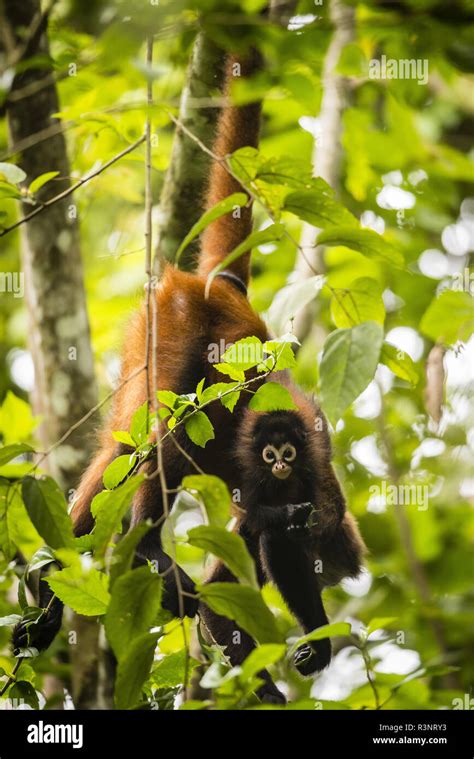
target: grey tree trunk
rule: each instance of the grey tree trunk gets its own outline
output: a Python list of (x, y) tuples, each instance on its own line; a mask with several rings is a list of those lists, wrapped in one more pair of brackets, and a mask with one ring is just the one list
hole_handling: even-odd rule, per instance
[[(32, 400), (35, 413), (41, 415), (43, 420), (39, 432), (42, 445), (47, 449), (62, 437), (67, 430), (97, 403), (97, 392), (83, 279), (77, 211), (71, 196), (39, 214), (21, 228), (22, 256), (29, 321), (29, 341), (35, 368), (35, 389)], [(49, 56), (46, 31), (47, 17), (41, 18), (40, 0), (7, 0), (4, 4), (5, 14), (16, 49), (12, 59), (19, 57), (23, 63), (35, 55)], [(7, 103), (8, 122), (12, 146), (58, 122), (51, 115), (60, 109), (55, 85), (51, 83), (29, 96)], [(59, 171), (58, 177), (43, 187), (38, 194), (42, 202), (69, 187), (70, 167), (63, 133), (59, 133), (23, 151), (18, 158), (18, 164), (27, 174), (28, 182), (48, 171)], [(71, 434), (65, 442), (54, 450), (48, 458), (49, 470), (65, 490), (74, 488), (91, 454), (92, 439), (90, 435), (95, 421), (92, 417)], [(30, 84), (40, 82), (52, 72), (46, 68), (31, 67), (15, 75), (11, 90), (19, 90)], [(23, 213), (31, 211), (31, 205), (23, 204)]]
[[(78, 421), (96, 405), (98, 399), (83, 278), (77, 210), (71, 196), (38, 214), (21, 228), (22, 257), (29, 322), (29, 343), (35, 370), (35, 388), (32, 399), (33, 411), (43, 419), (39, 432), (42, 446), (48, 450)], [(10, 40), (13, 48), (6, 51), (8, 60), (22, 63), (22, 72), (15, 74), (12, 91), (43, 82), (46, 86), (29, 88), (34, 94), (7, 102), (7, 114), (12, 147), (26, 138), (33, 137), (32, 146), (18, 154), (18, 164), (27, 174), (28, 182), (47, 171), (59, 171), (58, 177), (39, 190), (39, 200), (43, 202), (69, 187), (70, 168), (64, 136), (61, 132), (34, 145), (34, 135), (58, 123), (51, 115), (60, 109), (56, 87), (49, 78), (52, 69), (23, 66), (33, 56), (49, 57), (47, 33), (47, 15), (41, 15), (40, 0), (5, 0), (3, 23), (10, 32), (3, 35), (3, 41)], [(77, 708), (93, 708), (97, 705), (98, 634), (99, 626), (89, 618), (75, 616), (70, 624), (77, 634), (77, 644), (70, 647), (74, 701)], [(74, 489), (92, 453), (95, 420), (92, 416), (51, 452), (46, 462), (49, 470), (66, 492)], [(24, 215), (31, 210), (31, 205), (23, 204)]]
[[(200, 147), (177, 127), (175, 132), (169, 164), (161, 194), (156, 250), (154, 261), (154, 272), (159, 273), (161, 260), (173, 261), (180, 243), (204, 210), (207, 178), (209, 174), (210, 158)], [(179, 121), (185, 126), (208, 147), (212, 148), (215, 128), (219, 112), (218, 101), (211, 105), (211, 97), (222, 83), (224, 54), (202, 31), (196, 38), (180, 102)], [(191, 269), (199, 242), (190, 245), (180, 263), (181, 268)]]

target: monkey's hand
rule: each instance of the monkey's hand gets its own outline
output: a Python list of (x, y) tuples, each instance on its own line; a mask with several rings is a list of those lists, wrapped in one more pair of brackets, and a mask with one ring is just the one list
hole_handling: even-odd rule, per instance
[(298, 504), (290, 504), (288, 507), (288, 517), (286, 526), (286, 530), (289, 537), (297, 539), (311, 539), (311, 531), (309, 523), (310, 516), (313, 512), (314, 508), (312, 504), (308, 502)]
[[(182, 604), (180, 604), (180, 594), (177, 585), (174, 571), (168, 571), (164, 579), (164, 592), (162, 605), (177, 618), (181, 616), (181, 612), (185, 616), (193, 618), (196, 614), (198, 609), (199, 601), (196, 594), (195, 584), (187, 574), (179, 567), (177, 567), (180, 581), (180, 589), (182, 592)], [(187, 594), (193, 594), (193, 597)]]
[(63, 610), (63, 604), (58, 598), (54, 598), (47, 609), (37, 622), (22, 620), (14, 627), (12, 634), (12, 646), (14, 655), (18, 655), (19, 649), (33, 647), (40, 651), (46, 650), (51, 644), (59, 631), (61, 627)]
[(304, 644), (298, 648), (294, 656), (294, 664), (299, 673), (304, 676), (308, 676), (323, 669), (328, 666), (331, 660), (331, 644), (329, 639), (322, 639), (322, 640)]

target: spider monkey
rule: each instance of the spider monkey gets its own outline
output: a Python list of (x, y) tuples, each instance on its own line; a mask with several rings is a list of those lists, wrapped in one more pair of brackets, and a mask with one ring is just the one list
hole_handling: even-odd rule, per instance
[[(260, 583), (272, 578), (306, 632), (327, 622), (320, 595), (322, 587), (358, 573), (363, 546), (352, 518), (345, 512), (345, 502), (331, 466), (328, 432), (322, 412), (279, 372), (299, 410), (258, 414), (248, 411), (242, 398), (233, 414), (218, 404), (211, 404), (208, 410), (216, 435), (203, 449), (193, 445), (180, 426), (175, 433), (179, 448), (168, 435), (163, 442), (163, 459), (168, 489), (177, 489), (190, 469), (189, 455), (204, 472), (221, 477), (231, 490), (241, 487), (246, 514), (237, 525), (255, 559)], [(193, 392), (203, 376), (208, 384), (226, 380), (209, 360), (209, 346), (232, 344), (245, 337), (256, 336), (263, 342), (270, 338), (266, 325), (250, 306), (247, 297), (251, 253), (244, 254), (215, 278), (207, 298), (204, 291), (208, 275), (251, 231), (251, 198), (237, 219), (230, 213), (212, 222), (204, 232), (196, 273), (187, 273), (167, 264), (157, 288), (153, 290), (158, 312), (157, 337), (158, 389), (171, 390), (179, 394)], [(150, 377), (148, 388), (145, 370), (136, 372), (144, 363), (147, 341), (147, 317), (145, 303), (132, 319), (126, 336), (122, 362), (122, 383), (116, 393), (110, 418), (101, 433), (98, 450), (80, 482), (71, 515), (76, 536), (82, 536), (94, 528), (90, 507), (93, 499), (103, 488), (103, 471), (118, 456), (132, 450), (114, 439), (111, 431), (129, 429), (133, 414), (155, 391)], [(164, 577), (163, 606), (174, 614), (192, 617), (199, 611), (193, 581), (178, 567), (183, 595), (181, 609), (174, 574), (166, 571), (172, 562), (162, 548), (159, 528), (152, 528), (137, 546), (136, 563), (154, 560)], [(261, 103), (257, 102), (240, 107), (225, 105), (219, 120), (214, 151), (221, 158), (244, 146), (258, 146)], [(240, 646), (232, 643), (236, 624), (200, 604), (199, 610), (215, 640), (225, 646), (232, 663), (241, 663), (254, 646), (254, 641), (242, 630)], [(62, 603), (54, 598), (46, 617), (27, 632), (22, 623), (13, 630), (13, 649), (30, 644), (41, 650), (49, 646), (61, 626)], [(133, 500), (131, 527), (146, 519), (157, 520), (163, 514), (163, 498), (159, 476), (146, 479)], [(207, 202), (209, 207), (242, 188), (219, 160), (211, 168)], [(330, 650), (327, 641), (299, 650), (295, 663), (303, 674), (319, 670), (329, 662)], [(260, 67), (260, 56), (253, 50), (243, 59), (228, 56), (225, 81), (228, 92), (235, 71), (248, 77)], [(280, 702), (285, 699), (266, 672), (261, 673), (264, 682), (259, 695), (265, 700)], [(236, 580), (221, 562), (217, 563), (209, 581)], [(52, 597), (48, 584), (40, 580), (39, 605), (44, 608)], [(141, 469), (149, 475), (156, 473), (156, 461), (147, 461)], [(320, 576), (313, 571), (313, 562), (319, 556), (325, 568)], [(315, 431), (315, 418), (322, 419), (322, 431)], [(151, 339), (148, 358), (151, 366)]]

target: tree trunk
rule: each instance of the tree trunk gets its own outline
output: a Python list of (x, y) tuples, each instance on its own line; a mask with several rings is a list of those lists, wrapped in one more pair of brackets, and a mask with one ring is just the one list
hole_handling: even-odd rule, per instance
[[(83, 278), (77, 210), (70, 196), (38, 214), (21, 228), (22, 257), (29, 322), (29, 344), (35, 367), (35, 387), (32, 399), (33, 412), (42, 416), (39, 432), (41, 444), (47, 450), (63, 436), (69, 428), (95, 406), (98, 398)], [(48, 171), (57, 171), (59, 176), (39, 191), (39, 200), (43, 202), (70, 187), (70, 169), (63, 132), (34, 145), (34, 135), (58, 123), (51, 115), (60, 110), (55, 84), (51, 82), (41, 88), (32, 87), (33, 94), (6, 103), (12, 150), (21, 141), (32, 136), (32, 146), (20, 153), (18, 164), (27, 174), (28, 184), (36, 177)], [(4, 4), (5, 24), (11, 32), (2, 39), (12, 41), (13, 49), (6, 50), (8, 60), (15, 65), (19, 61), (23, 68), (13, 79), (12, 92), (43, 81), (51, 74), (51, 67), (24, 66), (34, 56), (48, 57), (47, 14), (41, 14), (40, 0), (7, 0)], [(77, 644), (69, 647), (73, 669), (73, 698), (77, 708), (94, 708), (97, 688), (98, 626), (94, 619), (73, 617), (72, 625), (77, 635)], [(50, 453), (47, 460), (48, 469), (66, 491), (73, 490), (92, 453), (95, 418), (91, 416)], [(23, 204), (23, 214), (31, 212), (31, 205)]]
[[(39, 431), (41, 443), (46, 450), (62, 437), (67, 430), (97, 403), (97, 394), (84, 287), (76, 206), (69, 197), (42, 212), (22, 227), (22, 256), (29, 321), (29, 341), (35, 369), (35, 388), (32, 400), (34, 412), (43, 416)], [(7, 0), (4, 4), (6, 20), (16, 47), (10, 57), (23, 63), (33, 56), (50, 56), (46, 32), (47, 16), (41, 14), (39, 0)], [(29, 96), (7, 103), (8, 122), (12, 145), (58, 122), (51, 115), (60, 109), (55, 85), (51, 83)], [(37, 176), (49, 171), (59, 171), (58, 177), (46, 185), (38, 193), (40, 201), (44, 201), (69, 187), (70, 168), (63, 134), (59, 133), (21, 153), (18, 163), (28, 176), (28, 184)], [(48, 468), (65, 490), (74, 488), (91, 454), (92, 440), (89, 436), (96, 421), (91, 417), (87, 423), (80, 426), (48, 458)], [(43, 64), (42, 68), (28, 67), (15, 75), (12, 87), (13, 91), (42, 80), (50, 75), (51, 70)], [(31, 211), (31, 205), (23, 204), (23, 213)]]
[[(210, 158), (200, 147), (177, 127), (173, 142), (169, 165), (165, 178), (160, 200), (160, 210), (154, 268), (155, 273), (159, 273), (161, 260), (173, 261), (180, 243), (203, 212)], [(214, 91), (220, 87), (223, 74), (224, 53), (201, 31), (196, 38), (180, 103), (179, 120), (186, 127), (208, 147), (212, 148), (216, 123), (219, 112), (218, 102), (211, 106), (209, 101)], [(198, 240), (189, 246), (180, 263), (181, 268), (191, 268), (197, 251)]]

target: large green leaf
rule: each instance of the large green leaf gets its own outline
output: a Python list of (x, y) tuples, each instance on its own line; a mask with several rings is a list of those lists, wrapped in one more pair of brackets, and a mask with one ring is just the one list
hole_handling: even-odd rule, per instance
[(333, 296), (331, 302), (331, 315), (336, 327), (347, 328), (368, 321), (373, 321), (383, 325), (385, 316), (385, 309), (382, 297), (382, 287), (377, 281), (371, 278), (365, 277), (356, 280), (346, 289), (333, 289)]
[(161, 688), (172, 688), (189, 683), (193, 670), (199, 663), (197, 660), (190, 657), (186, 649), (169, 654), (159, 661), (153, 669), (151, 675), (151, 680), (154, 687)]
[(223, 560), (226, 565), (232, 572), (236, 578), (251, 586), (257, 587), (257, 582), (254, 562), (247, 549), (245, 542), (241, 536), (233, 532), (229, 532), (223, 528), (214, 526), (199, 526), (188, 531), (188, 540), (190, 544), (206, 551)]
[(288, 330), (289, 322), (295, 317), (298, 312), (317, 297), (323, 285), (325, 280), (323, 276), (318, 275), (304, 280), (295, 282), (280, 289), (277, 293), (266, 315), (269, 324), (273, 332), (277, 335), (281, 335)]
[(205, 447), (207, 443), (210, 440), (215, 438), (214, 428), (207, 415), (202, 411), (198, 411), (193, 413), (186, 419), (184, 424), (186, 432), (192, 442), (201, 447)]
[(110, 562), (110, 566), (109, 570), (111, 587), (112, 587), (116, 579), (131, 568), (137, 545), (147, 532), (151, 529), (150, 525), (145, 522), (140, 522), (132, 529), (114, 546)]
[(260, 592), (248, 586), (224, 582), (218, 582), (201, 586), (197, 588), (204, 602), (215, 612), (232, 620), (255, 639), (261, 643), (281, 643), (282, 637), (272, 613), (264, 601)]
[(135, 639), (147, 632), (155, 620), (161, 604), (162, 581), (157, 572), (153, 572), (149, 566), (142, 566), (125, 573), (119, 577), (114, 584), (108, 610), (104, 620), (104, 624), (107, 637), (115, 654), (119, 660), (124, 656)]
[(282, 644), (263, 644), (254, 649), (245, 660), (242, 666), (241, 678), (244, 680), (249, 680), (256, 675), (262, 670), (274, 664), (285, 656), (286, 646)]
[(147, 633), (134, 640), (125, 654), (118, 664), (115, 685), (115, 704), (118, 709), (128, 709), (134, 707), (140, 699), (142, 688), (149, 674), (153, 662), (154, 654), (159, 633)]
[(317, 243), (321, 245), (332, 246), (344, 246), (357, 251), (367, 256), (380, 259), (397, 267), (402, 267), (404, 262), (403, 256), (398, 249), (393, 246), (373, 230), (366, 228), (359, 228), (351, 226), (340, 226), (324, 230), (318, 236)]
[(134, 495), (144, 480), (143, 474), (133, 476), (114, 490), (104, 490), (95, 496), (91, 505), (91, 511), (95, 519), (94, 536), (95, 552), (98, 557), (103, 556), (114, 533), (121, 532), (121, 523), (130, 505)]
[(459, 340), (466, 341), (474, 331), (474, 299), (469, 293), (460, 291), (446, 290), (433, 300), (421, 319), (420, 326), (422, 332), (436, 342), (451, 345)]
[(384, 342), (381, 350), (380, 362), (386, 366), (397, 376), (409, 382), (414, 385), (418, 384), (419, 376), (415, 364), (409, 355), (388, 342)]
[(115, 458), (106, 468), (103, 474), (103, 483), (106, 489), (114, 489), (125, 479), (135, 464), (137, 459), (132, 455), (128, 454), (124, 454)]
[(95, 616), (102, 615), (106, 612), (110, 597), (108, 589), (109, 578), (103, 573), (93, 568), (85, 569), (78, 567), (72, 567), (56, 572), (46, 579), (51, 588), (61, 601), (78, 613), (88, 616)]
[(19, 443), (2, 447), (0, 450), (0, 466), (2, 466), (23, 453), (30, 452), (28, 453), (34, 452), (34, 449), (30, 446), (24, 443)]
[(256, 411), (262, 411), (267, 412), (279, 410), (292, 410), (297, 408), (288, 389), (279, 383), (269, 381), (261, 385), (252, 397), (249, 403), (249, 409)]
[(205, 212), (193, 226), (182, 242), (177, 251), (175, 258), (177, 264), (183, 252), (192, 240), (196, 237), (208, 226), (215, 220), (232, 211), (236, 207), (242, 207), (248, 202), (248, 196), (241, 192), (230, 195), (219, 202), (214, 206)]
[(383, 340), (383, 328), (374, 322), (366, 322), (350, 329), (339, 329), (330, 334), (325, 343), (320, 368), (322, 405), (333, 426), (351, 403), (362, 393), (374, 376), (377, 368)]
[(50, 477), (44, 476), (39, 479), (31, 477), (25, 477), (22, 484), (22, 492), (23, 500), (30, 518), (38, 532), (47, 544), (54, 549), (64, 547), (74, 548), (74, 538), (71, 520), (67, 512), (67, 504), (63, 494), (56, 482)]
[(231, 498), (226, 484), (218, 477), (211, 475), (191, 475), (184, 478), (182, 482), (182, 488), (188, 491), (202, 502), (205, 508), (208, 520), (210, 525), (225, 527), (230, 518), (230, 508)]
[(333, 191), (323, 179), (319, 178), (313, 180), (311, 189), (298, 190), (290, 193), (285, 197), (284, 209), (294, 214), (304, 221), (316, 227), (326, 228), (334, 225), (350, 227), (352, 225), (357, 229), (357, 220), (342, 204), (335, 199)]

